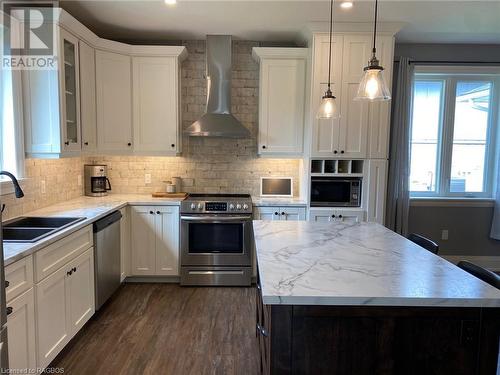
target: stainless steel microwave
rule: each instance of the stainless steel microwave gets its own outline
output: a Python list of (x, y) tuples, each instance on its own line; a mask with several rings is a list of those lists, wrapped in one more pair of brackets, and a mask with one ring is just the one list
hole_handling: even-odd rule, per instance
[(361, 207), (361, 197), (362, 177), (356, 177), (348, 178), (340, 177), (312, 177), (311, 182), (310, 200), (312, 207)]

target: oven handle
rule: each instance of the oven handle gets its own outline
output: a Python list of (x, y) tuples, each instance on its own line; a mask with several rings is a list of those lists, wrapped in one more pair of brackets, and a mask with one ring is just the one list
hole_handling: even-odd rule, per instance
[(223, 216), (181, 216), (181, 220), (188, 221), (203, 221), (222, 222), (239, 221), (245, 220), (250, 220), (253, 218), (250, 216), (233, 216), (229, 217)]

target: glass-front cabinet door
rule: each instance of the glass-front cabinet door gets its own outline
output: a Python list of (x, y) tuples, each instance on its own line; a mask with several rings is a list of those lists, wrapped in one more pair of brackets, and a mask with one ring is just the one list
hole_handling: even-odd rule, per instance
[(62, 128), (61, 135), (62, 151), (81, 151), (80, 126), (80, 107), (79, 88), (79, 76), (78, 39), (64, 30), (60, 28), (60, 58), (59, 63), (60, 75), (61, 115), (61, 126)]

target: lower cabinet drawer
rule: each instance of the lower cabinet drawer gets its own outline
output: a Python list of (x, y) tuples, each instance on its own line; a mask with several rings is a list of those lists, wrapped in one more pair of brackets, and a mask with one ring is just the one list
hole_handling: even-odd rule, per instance
[(25, 292), (29, 289), (33, 287), (33, 257), (30, 255), (5, 267), (5, 279), (9, 285), (6, 289), (6, 301), (8, 302)]
[(51, 274), (70, 261), (75, 258), (89, 248), (93, 246), (93, 235), (92, 226), (89, 225), (59, 240), (35, 253), (35, 278), (37, 283)]

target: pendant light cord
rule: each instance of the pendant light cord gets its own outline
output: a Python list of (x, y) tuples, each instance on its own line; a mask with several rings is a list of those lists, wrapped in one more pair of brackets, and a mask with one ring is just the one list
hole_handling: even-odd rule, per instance
[(331, 56), (332, 44), (333, 24), (333, 0), (331, 0), (330, 13), (330, 24), (329, 43), (329, 60), (328, 79), (328, 89), (330, 92), (331, 82)]
[(376, 40), (377, 26), (378, 8), (378, 0), (375, 0), (375, 4), (374, 21), (374, 28), (373, 43), (373, 47), (372, 51), (374, 57), (376, 53)]

